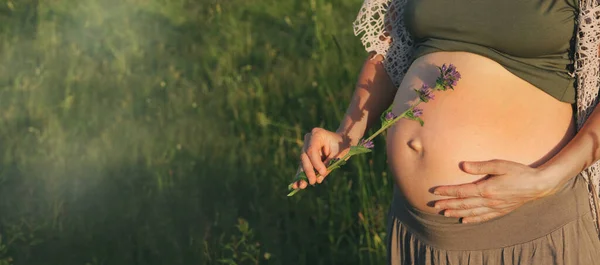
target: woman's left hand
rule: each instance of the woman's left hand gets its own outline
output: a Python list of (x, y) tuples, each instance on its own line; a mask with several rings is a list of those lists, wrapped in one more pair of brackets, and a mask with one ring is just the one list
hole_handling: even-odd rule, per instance
[(448, 186), (437, 186), (432, 192), (437, 195), (449, 196), (454, 198), (440, 200), (435, 202), (435, 207), (440, 210), (444, 210), (444, 215), (450, 217), (462, 217), (462, 223), (473, 223), (485, 221), (507, 214), (528, 202), (554, 193), (559, 184), (550, 177), (543, 174), (542, 170), (518, 163), (504, 160), (493, 160), (480, 162), (463, 162), (461, 168), (464, 172), (475, 175), (486, 175), (484, 178), (473, 183)]

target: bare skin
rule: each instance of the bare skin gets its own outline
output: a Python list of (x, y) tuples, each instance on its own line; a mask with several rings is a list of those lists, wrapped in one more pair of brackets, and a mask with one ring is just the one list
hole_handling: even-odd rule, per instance
[(424, 212), (437, 213), (441, 211), (432, 206), (435, 201), (447, 198), (432, 193), (433, 188), (443, 185), (454, 185), (474, 182), (483, 178), (486, 174), (476, 175), (465, 173), (459, 166), (462, 161), (482, 161), (496, 159), (503, 159), (534, 167), (540, 165), (552, 157), (573, 137), (575, 130), (571, 105), (557, 100), (544, 92), (514, 75), (495, 62), (482, 56), (461, 52), (440, 52), (426, 55), (415, 60), (400, 86), (393, 104), (393, 113), (400, 113), (406, 109), (405, 102), (413, 99), (412, 89), (420, 87), (424, 83), (432, 85), (438, 73), (436, 66), (451, 62), (456, 66), (462, 77), (454, 91), (435, 92), (435, 99), (421, 105), (425, 123), (423, 127), (414, 121), (402, 120), (389, 129), (387, 137), (388, 163), (392, 170), (396, 183), (409, 203)]
[[(336, 133), (317, 129), (307, 137), (304, 151), (311, 150), (320, 155), (320, 159), (304, 160), (302, 167), (308, 172), (324, 167), (323, 160), (341, 156), (350, 143), (354, 144), (361, 138), (367, 126), (375, 120), (387, 105), (384, 99), (395, 93), (394, 112), (400, 114), (406, 107), (405, 102), (415, 97), (411, 89), (433, 80), (436, 73), (432, 66), (450, 62), (455, 64), (463, 77), (454, 91), (438, 92), (435, 100), (423, 105), (425, 126), (421, 127), (413, 121), (402, 121), (389, 130), (388, 139), (389, 163), (394, 173), (396, 182), (412, 205), (424, 211), (435, 212), (443, 210), (451, 216), (464, 217), (470, 222), (481, 222), (507, 213), (531, 200), (550, 195), (571, 178), (600, 158), (599, 136), (600, 132), (600, 111), (596, 110), (581, 131), (575, 136), (571, 105), (557, 100), (507, 71), (503, 67), (484, 57), (461, 52), (447, 53), (432, 53), (415, 61), (397, 92), (391, 92), (389, 79), (373, 78), (384, 71), (381, 65), (368, 61), (363, 68), (354, 98), (340, 127)], [(308, 173), (311, 184), (322, 181), (312, 177)], [(488, 161), (475, 163), (461, 161)]]

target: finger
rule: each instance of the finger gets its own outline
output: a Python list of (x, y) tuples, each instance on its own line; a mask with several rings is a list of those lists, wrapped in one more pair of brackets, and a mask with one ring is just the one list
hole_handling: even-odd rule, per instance
[[(317, 183), (321, 184), (328, 175), (331, 172), (328, 170), (326, 170), (325, 174), (320, 174), (317, 178)], [(333, 158), (327, 158), (323, 163), (327, 165)]]
[(462, 223), (476, 223), (488, 221), (494, 218), (496, 218), (506, 214), (507, 213), (495, 211), (490, 213), (489, 213), (471, 217), (467, 217), (462, 219)]
[(316, 181), (316, 175), (314, 171), (313, 167), (309, 158), (307, 154), (306, 153), (302, 153), (301, 156), (302, 166), (305, 173), (308, 179), (310, 184), (313, 185)]
[[(348, 151), (346, 150), (347, 151), (343, 151), (337, 156), (332, 158), (328, 158), (323, 162), (327, 165), (334, 159), (342, 159)], [(327, 170), (326, 169), (326, 173), (317, 177), (317, 182), (320, 183), (331, 173), (331, 171)], [(343, 160), (346, 161), (351, 157), (347, 157)], [(320, 178), (320, 182), (319, 181)]]
[(440, 186), (435, 188), (433, 192), (435, 195), (448, 196), (460, 198), (475, 197), (483, 197), (480, 189), (480, 184), (469, 183), (467, 184), (456, 185), (444, 186)]
[(490, 160), (488, 161), (476, 161), (478, 162), (470, 161), (466, 161), (461, 163), (461, 168), (464, 172), (475, 175), (488, 175), (486, 174), (495, 175), (499, 175), (506, 174), (512, 165), (512, 162), (504, 160)]
[(486, 207), (479, 207), (475, 208), (462, 210), (448, 210), (444, 211), (444, 216), (449, 217), (463, 217), (461, 218), (472, 217), (480, 216), (482, 215), (491, 213), (495, 211), (497, 211), (496, 210)]
[(308, 156), (313, 167), (318, 171), (320, 175), (324, 175), (327, 173), (327, 169), (325, 165), (322, 160), (322, 156), (317, 148), (313, 146), (314, 147), (309, 147), (306, 153)]
[(304, 143), (302, 149), (302, 153), (305, 153), (310, 142), (311, 136), (311, 134), (310, 133), (306, 133), (304, 136)]
[(300, 189), (305, 189), (308, 185), (306, 181), (302, 180), (301, 180), (299, 185)]
[(307, 187), (307, 185), (306, 181), (302, 180), (301, 180), (294, 182), (292, 185), (292, 189), (303, 189)]
[(470, 198), (456, 199), (452, 199), (440, 200), (435, 202), (435, 209), (458, 210), (463, 210), (481, 207), (487, 206), (486, 203), (487, 199), (479, 197), (468, 197)]
[[(305, 186), (307, 186), (305, 181), (301, 180), (296, 182), (295, 182), (292, 187), (292, 189), (303, 189), (307, 187)], [(304, 183), (305, 184), (303, 188), (302, 183)]]
[[(296, 177), (302, 172), (303, 172), (302, 162), (300, 161), (298, 168), (294, 176)], [(300, 181), (297, 181), (292, 184), (292, 189), (298, 189), (300, 185)]]
[(326, 173), (325, 175), (321, 175), (317, 177), (317, 183), (321, 184), (324, 180), (327, 175)]

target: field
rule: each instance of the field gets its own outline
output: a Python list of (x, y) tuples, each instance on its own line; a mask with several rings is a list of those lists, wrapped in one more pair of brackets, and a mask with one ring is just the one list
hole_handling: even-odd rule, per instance
[(332, 175), (323, 184), (288, 199), (286, 187), (295, 172), (304, 133), (317, 126), (335, 130), (349, 102), (360, 67), (366, 55), (358, 38), (352, 35), (352, 23), (363, 0), (305, 0), (299, 1), (245, 0), (0, 0), (0, 265), (75, 264), (81, 265), (118, 264), (311, 264), (381, 264), (385, 259), (385, 219), (393, 185), (386, 170), (383, 138), (377, 138), (375, 152), (356, 159)]

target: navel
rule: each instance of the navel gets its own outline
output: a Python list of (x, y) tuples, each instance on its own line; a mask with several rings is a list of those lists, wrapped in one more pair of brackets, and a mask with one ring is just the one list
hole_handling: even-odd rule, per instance
[(412, 139), (408, 141), (407, 144), (409, 147), (410, 148), (418, 154), (421, 155), (423, 155), (423, 148), (422, 143), (420, 140), (416, 139)]

